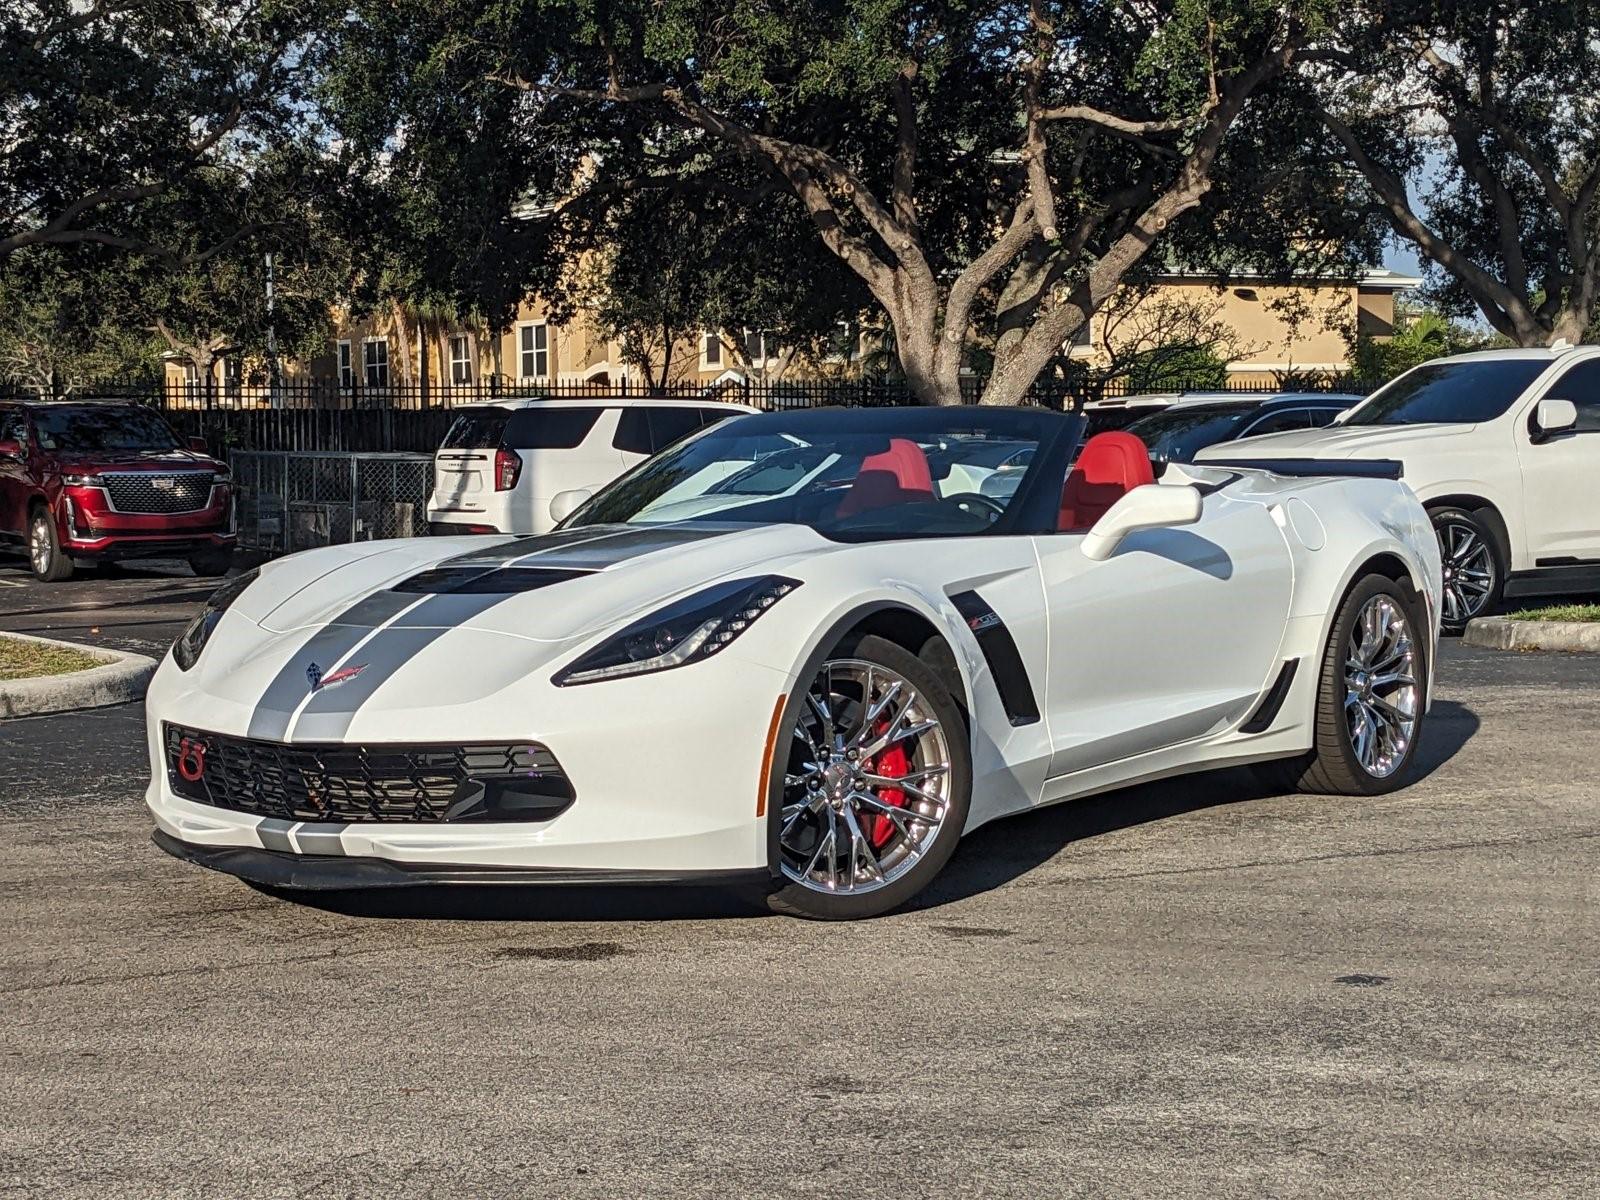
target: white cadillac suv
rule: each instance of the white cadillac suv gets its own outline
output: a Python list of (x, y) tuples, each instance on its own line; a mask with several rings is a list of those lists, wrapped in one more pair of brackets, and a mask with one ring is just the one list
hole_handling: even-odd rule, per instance
[(1503, 597), (1600, 591), (1600, 346), (1557, 345), (1547, 349), (1504, 349), (1433, 360), (1401, 375), (1325, 428), (1248, 438), (1200, 451), (1200, 462), (1260, 462), (1289, 459), (1398, 460), (1403, 477), (1428, 509), (1438, 538), (1444, 567), (1443, 628), (1458, 633), (1470, 619), (1492, 612)]

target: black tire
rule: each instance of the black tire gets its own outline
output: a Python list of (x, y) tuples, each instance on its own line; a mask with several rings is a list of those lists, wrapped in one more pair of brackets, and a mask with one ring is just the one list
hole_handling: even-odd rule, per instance
[(35, 507), (30, 517), (28, 550), (30, 567), (35, 578), (43, 582), (60, 582), (70, 579), (74, 572), (74, 563), (62, 550), (53, 517), (48, 508), (40, 505)]
[[(1259, 777), (1275, 790), (1367, 797), (1391, 792), (1408, 784), (1425, 721), (1420, 702), (1429, 693), (1429, 644), (1424, 606), (1396, 581), (1380, 575), (1367, 575), (1354, 583), (1338, 609), (1320, 665), (1314, 733), (1314, 749), (1306, 755), (1256, 766)], [(1368, 769), (1358, 755), (1346, 700), (1352, 688), (1346, 669), (1347, 655), (1357, 623), (1369, 603), (1382, 597), (1390, 599), (1407, 624), (1413, 656), (1408, 669), (1415, 690), (1412, 700), (1415, 725), (1402, 753), (1382, 775)]]
[(188, 560), (194, 574), (199, 577), (222, 577), (232, 567), (234, 551), (232, 547), (225, 549), (200, 551), (191, 555)]
[(1452, 506), (1443, 506), (1429, 511), (1439, 547), (1444, 569), (1444, 591), (1441, 601), (1441, 631), (1452, 636), (1461, 634), (1470, 620), (1491, 614), (1499, 608), (1508, 567), (1498, 530), (1479, 511)]
[[(808, 919), (851, 920), (875, 917), (902, 906), (923, 890), (937, 875), (954, 852), (970, 811), (971, 783), (970, 738), (959, 706), (932, 667), (901, 647), (876, 636), (852, 635), (830, 652), (816, 670), (790, 698), (780, 725), (768, 803), (769, 837), (778, 889), (767, 897), (767, 905), (775, 912)], [(796, 736), (796, 728), (807, 706), (806, 694), (827, 661), (862, 660), (898, 675), (918, 694), (940, 726), (948, 759), (943, 816), (931, 840), (904, 872), (871, 890), (848, 894), (830, 894), (782, 874), (785, 853), (780, 843), (785, 795), (785, 768), (791, 772), (806, 758), (804, 745)], [(904, 841), (904, 834), (897, 830), (888, 846)]]

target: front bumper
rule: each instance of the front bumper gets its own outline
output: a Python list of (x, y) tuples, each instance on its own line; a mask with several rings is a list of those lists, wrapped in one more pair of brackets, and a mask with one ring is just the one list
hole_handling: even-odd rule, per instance
[(236, 544), (231, 489), (217, 484), (206, 507), (182, 514), (123, 513), (112, 509), (102, 488), (78, 486), (66, 488), (56, 507), (58, 533), (64, 553), (75, 558), (122, 559), (126, 558), (183, 556), (199, 551), (229, 549)]
[[(372, 860), (448, 883), (476, 881), (481, 870), (533, 874), (539, 882), (646, 881), (768, 869), (767, 822), (759, 807), (766, 738), (774, 705), (787, 687), (784, 673), (728, 656), (684, 671), (563, 689), (548, 684), (549, 664), (531, 669), (519, 655), (518, 639), (463, 629), (421, 651), (364, 700), (356, 690), (379, 673), (376, 665), (361, 679), (320, 694), (335, 702), (352, 697), (351, 714), (300, 712), (286, 732), (266, 736), (285, 743), (468, 743), (533, 739), (551, 749), (577, 798), (556, 816), (544, 820), (291, 822), (202, 803), (177, 794), (168, 775), (163, 722), (258, 740), (274, 676), (300, 676), (299, 697), (306, 695), (302, 664), (311, 652), (262, 656), (221, 629), (192, 671), (180, 672), (168, 657), (147, 692), (147, 745), (152, 775), (145, 799), (160, 834), (198, 855), (235, 850), (343, 860), (334, 876), (344, 879), (355, 860)], [(211, 866), (254, 878), (226, 863), (256, 869), (269, 859), (224, 855)], [(333, 719), (347, 726), (335, 736), (324, 723)], [(388, 871), (357, 865), (363, 873)]]

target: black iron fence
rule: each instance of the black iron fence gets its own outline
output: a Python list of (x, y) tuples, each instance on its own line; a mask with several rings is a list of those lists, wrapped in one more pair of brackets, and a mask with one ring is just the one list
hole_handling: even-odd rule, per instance
[[(289, 381), (273, 386), (218, 382), (213, 385), (157, 379), (112, 380), (72, 389), (72, 398), (119, 399), (144, 403), (163, 411), (182, 436), (204, 438), (213, 450), (225, 454), (243, 450), (364, 453), (429, 452), (437, 447), (460, 407), (521, 398), (587, 398), (611, 400), (669, 396), (739, 402), (765, 411), (826, 406), (892, 406), (915, 402), (903, 379), (858, 378), (854, 379), (728, 380), (715, 384), (685, 383), (650, 389), (638, 384), (562, 383), (532, 384), (494, 378), (474, 385), (400, 384), (377, 388), (319, 379)], [(1042, 380), (1029, 389), (1024, 402), (1055, 408), (1128, 395), (1126, 380), (1114, 379), (1083, 387)], [(1347, 389), (1346, 380), (1293, 379), (1280, 382), (1230, 378), (1224, 390), (1238, 393)], [(986, 380), (968, 375), (960, 384), (965, 402), (977, 403)], [(39, 395), (36, 391), (0, 382), (0, 394)]]

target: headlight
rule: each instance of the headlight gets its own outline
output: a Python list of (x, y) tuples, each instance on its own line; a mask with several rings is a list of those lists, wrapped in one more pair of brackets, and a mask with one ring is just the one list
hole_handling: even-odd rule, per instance
[(67, 486), (86, 486), (95, 487), (102, 486), (102, 479), (97, 474), (63, 474), (62, 483)]
[(200, 612), (173, 644), (173, 658), (180, 670), (188, 671), (198, 659), (222, 615), (256, 578), (259, 572), (259, 567), (246, 572), (227, 582), (208, 599)]
[(662, 671), (711, 657), (735, 639), (779, 599), (801, 585), (797, 581), (776, 575), (719, 584), (679, 601), (621, 630), (556, 674), (552, 681), (559, 687)]
[(216, 485), (230, 485), (232, 482), (231, 474), (228, 469), (224, 468), (215, 471), (213, 475), (213, 483)]

